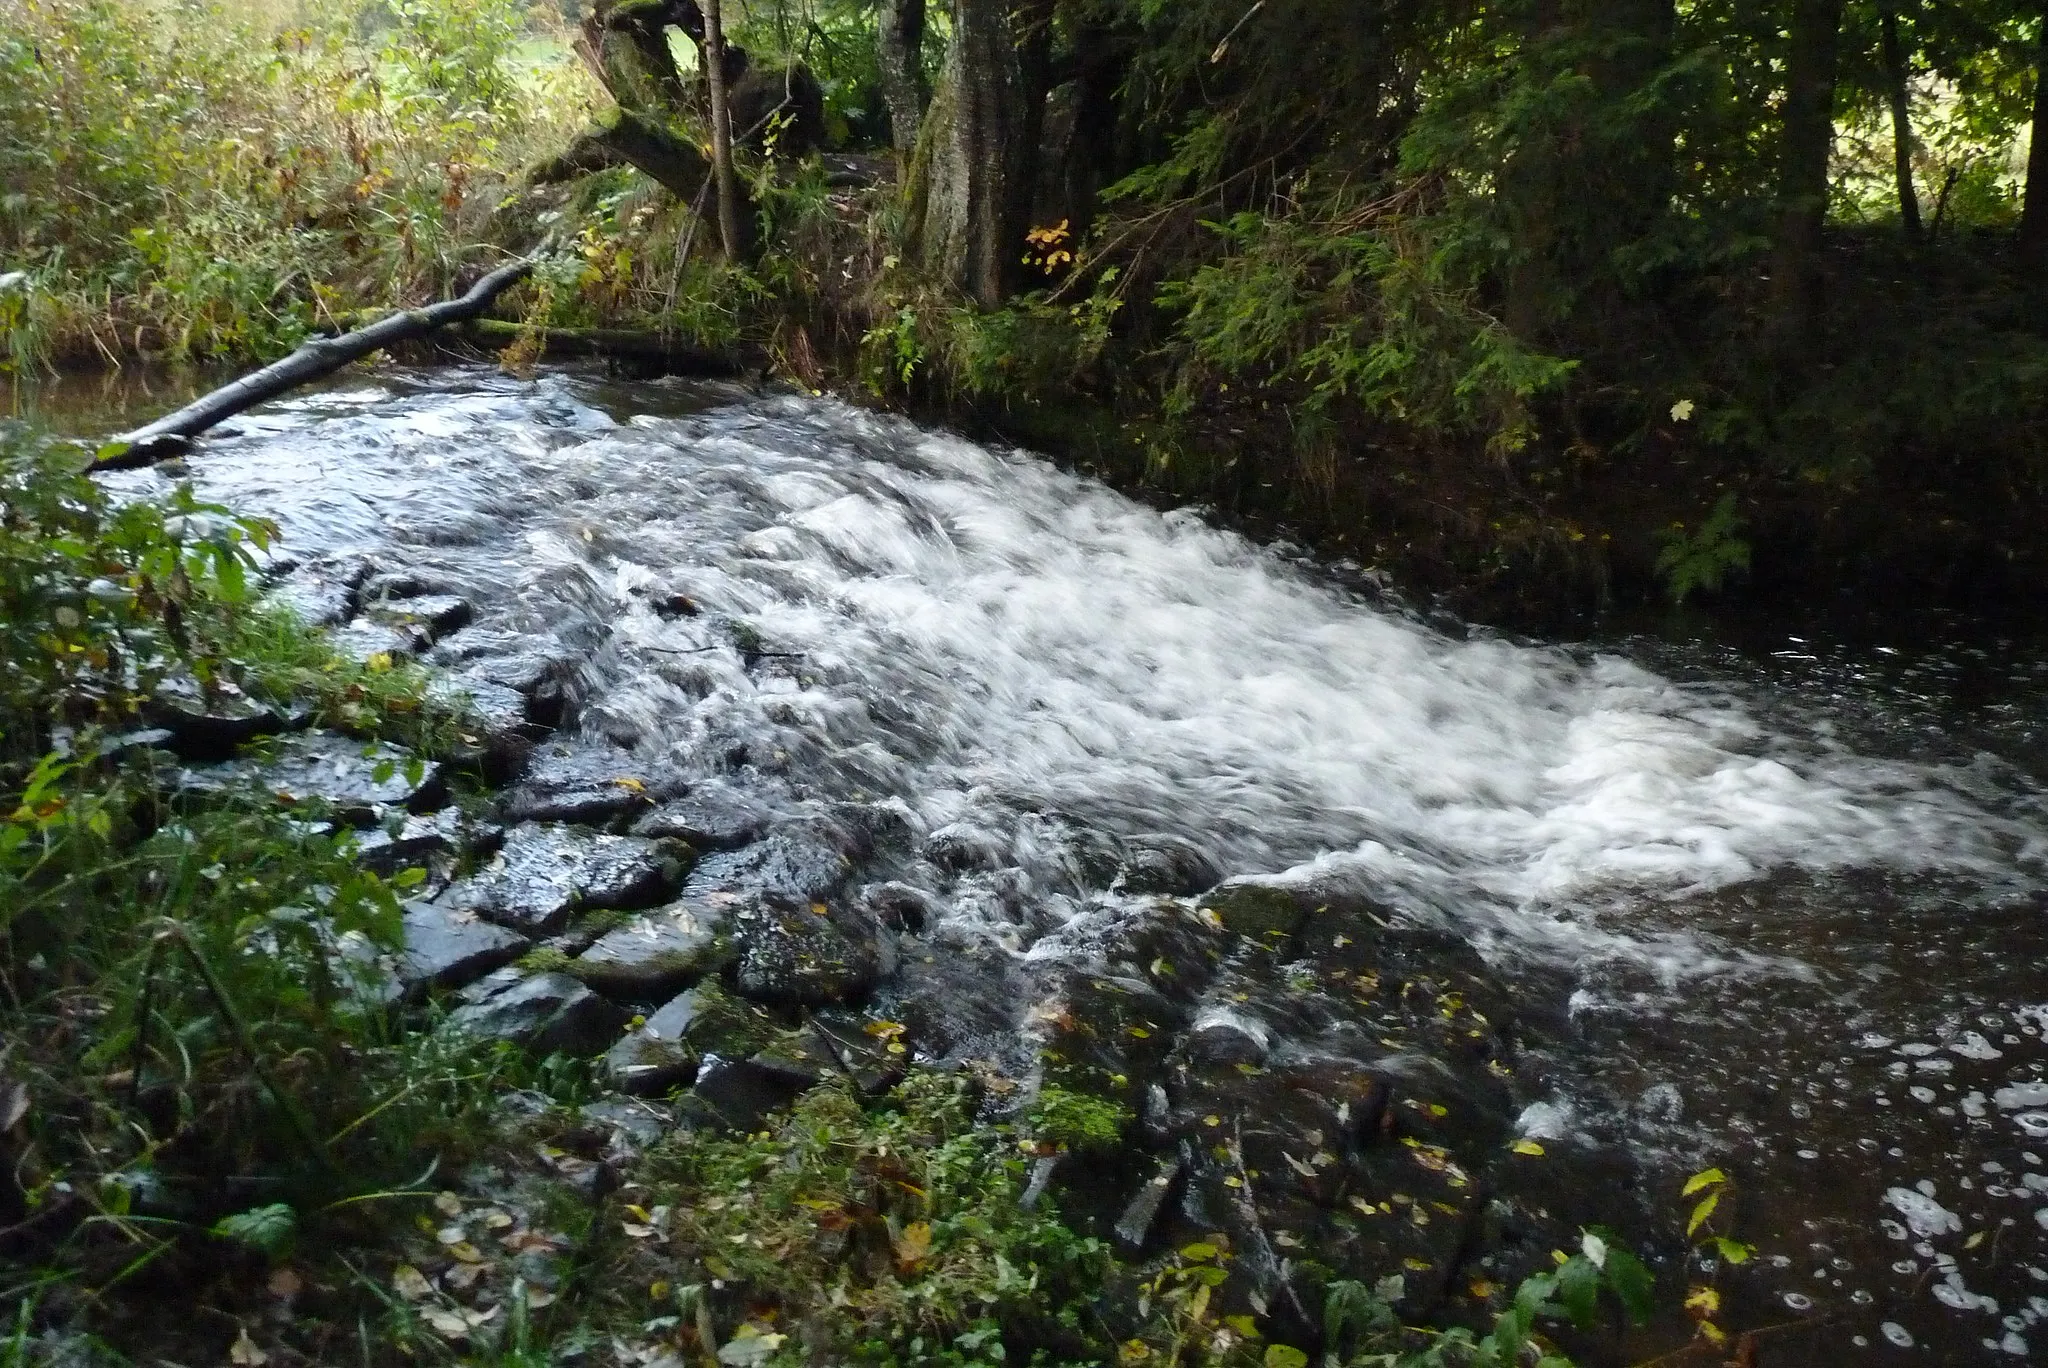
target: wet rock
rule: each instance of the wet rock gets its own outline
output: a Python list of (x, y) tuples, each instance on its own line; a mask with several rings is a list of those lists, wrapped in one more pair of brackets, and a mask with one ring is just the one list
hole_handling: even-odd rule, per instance
[(460, 671), (464, 675), (514, 690), (529, 700), (529, 716), (538, 723), (556, 725), (573, 686), (579, 655), (553, 636), (528, 635), (471, 626), (438, 643), (426, 656), (429, 663)]
[(420, 643), (415, 637), (382, 624), (357, 619), (329, 631), (324, 640), (336, 656), (363, 666), (377, 659), (392, 661), (407, 659), (417, 655)]
[(220, 681), (210, 693), (189, 674), (178, 674), (160, 681), (142, 712), (147, 723), (170, 734), (169, 748), (189, 760), (224, 760), (243, 744), (306, 724), (310, 717), (304, 708), (285, 710), (253, 698), (228, 681)]
[(326, 732), (285, 737), (271, 744), (267, 755), (249, 755), (217, 765), (181, 771), (174, 787), (181, 796), (206, 800), (233, 799), (254, 790), (269, 794), (279, 805), (326, 815), (351, 826), (369, 826), (398, 808), (418, 813), (435, 810), (445, 803), (448, 789), (440, 766), (385, 743), (365, 743)]
[(1199, 902), (1204, 912), (1212, 914), (1223, 928), (1235, 934), (1260, 941), (1284, 939), (1297, 932), (1314, 906), (1300, 889), (1268, 879), (1247, 877), (1231, 879), (1210, 890)]
[(715, 1055), (706, 1055), (682, 1112), (684, 1119), (746, 1133), (762, 1130), (769, 1116), (788, 1107), (803, 1089), (781, 1077), (744, 1060), (730, 1059)]
[(390, 878), (409, 868), (419, 868), (433, 875), (445, 875), (466, 845), (461, 811), (451, 807), (429, 814), (408, 816), (393, 830), (388, 827), (376, 827), (356, 838), (357, 863), (382, 877)]
[(627, 1013), (571, 977), (556, 973), (546, 973), (518, 980), (487, 997), (457, 1008), (446, 1020), (443, 1028), (451, 1033), (517, 1043), (538, 1054), (592, 1055), (609, 1045), (627, 1020)]
[(1191, 897), (1215, 886), (1223, 877), (1222, 871), (1207, 854), (1192, 842), (1178, 837), (1156, 835), (1133, 838), (1126, 843), (1127, 851), (1121, 874), (1124, 891), (1129, 892)]
[(886, 1092), (904, 1077), (911, 1049), (903, 1038), (907, 1033), (905, 1025), (880, 1017), (830, 1009), (817, 1013), (812, 1023), (824, 1044), (833, 1052), (836, 1062), (863, 1094), (874, 1097)]
[(546, 738), (549, 729), (529, 719), (528, 699), (514, 690), (470, 675), (436, 674), (428, 684), (427, 699), (460, 715), (460, 737), (467, 754), (461, 758), (481, 769), (487, 778), (498, 783), (511, 780), (523, 770), (536, 744)]
[(510, 931), (437, 904), (415, 901), (405, 903), (403, 927), (404, 950), (399, 962), (399, 978), (408, 993), (416, 995), (430, 988), (459, 988), (511, 962), (527, 949), (526, 939)]
[(603, 935), (574, 961), (569, 972), (609, 995), (635, 1001), (655, 1000), (674, 993), (679, 988), (720, 970), (731, 954), (724, 908), (702, 900), (681, 902), (639, 916)]
[(734, 939), (738, 953), (737, 988), (743, 995), (768, 1002), (813, 1006), (849, 1001), (865, 994), (887, 969), (881, 928), (871, 913), (842, 903), (791, 903), (778, 898), (763, 898), (739, 904), (734, 913)]
[(586, 909), (633, 909), (654, 905), (673, 894), (684, 866), (684, 854), (671, 843), (599, 834), (572, 827), (526, 825), (511, 830), (494, 861), (473, 878), (451, 888), (441, 900), (527, 934), (550, 934), (560, 930), (575, 911)]
[(534, 755), (524, 779), (500, 801), (507, 820), (572, 822), (587, 825), (605, 825), (646, 811), (673, 790), (674, 782), (656, 775), (645, 761), (624, 750), (607, 746), (561, 744), (544, 747)]
[(632, 827), (634, 834), (682, 839), (699, 851), (731, 851), (756, 840), (768, 821), (766, 811), (729, 786), (702, 785), (683, 797), (672, 800), (639, 818)]
[(1171, 1201), (1183, 1171), (1183, 1163), (1177, 1155), (1162, 1161), (1156, 1171), (1137, 1191), (1114, 1223), (1113, 1231), (1120, 1243), (1133, 1254), (1142, 1252), (1153, 1239), (1161, 1214)]
[(769, 898), (807, 905), (827, 899), (841, 888), (855, 867), (855, 860), (867, 853), (857, 834), (822, 821), (803, 821), (784, 824), (765, 839), (739, 850), (704, 857), (691, 876), (688, 889), (696, 894), (727, 893), (750, 899)]
[(700, 1058), (691, 1041), (691, 1034), (713, 1003), (714, 990), (693, 987), (670, 999), (605, 1054), (603, 1065), (607, 1075), (620, 1090), (637, 1095), (660, 1094), (692, 1081)]
[(838, 1069), (837, 1053), (814, 1024), (807, 1024), (803, 1029), (750, 1056), (749, 1063), (754, 1067), (801, 1090), (807, 1090), (816, 1086)]
[(596, 1126), (607, 1133), (606, 1158), (615, 1161), (630, 1159), (659, 1142), (673, 1123), (673, 1117), (665, 1111), (642, 1100), (609, 1098), (587, 1104), (578, 1109), (577, 1116), (583, 1123)]
[(860, 890), (859, 901), (890, 929), (918, 932), (938, 923), (945, 910), (945, 904), (933, 894), (905, 883), (890, 882), (869, 886)]
[(370, 569), (368, 563), (360, 559), (315, 561), (295, 568), (272, 584), (265, 595), (267, 602), (289, 612), (301, 623), (310, 627), (334, 626), (348, 620), (357, 611), (357, 589)]
[(398, 598), (373, 598), (366, 594), (363, 616), (370, 621), (409, 635), (416, 641), (421, 651), (467, 624), (473, 616), (473, 607), (467, 600), (455, 596), (438, 594)]

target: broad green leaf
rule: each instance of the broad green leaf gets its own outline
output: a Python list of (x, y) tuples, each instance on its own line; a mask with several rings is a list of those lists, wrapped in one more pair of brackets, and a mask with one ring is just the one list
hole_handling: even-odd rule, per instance
[(1689, 1197), (1706, 1188), (1727, 1182), (1725, 1174), (1717, 1168), (1711, 1168), (1691, 1177), (1682, 1190), (1681, 1196)]

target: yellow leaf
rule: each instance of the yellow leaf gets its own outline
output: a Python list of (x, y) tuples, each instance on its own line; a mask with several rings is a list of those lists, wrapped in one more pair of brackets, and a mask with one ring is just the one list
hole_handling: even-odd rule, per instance
[(402, 1264), (395, 1269), (392, 1280), (394, 1288), (403, 1299), (409, 1301), (423, 1300), (432, 1294), (432, 1286), (417, 1268), (409, 1264)]
[(389, 652), (377, 652), (370, 655), (364, 662), (366, 670), (372, 674), (388, 672), (393, 668), (393, 658)]
[(1721, 1299), (1718, 1290), (1712, 1287), (1702, 1286), (1693, 1288), (1684, 1303), (1686, 1310), (1697, 1318), (1709, 1317), (1720, 1312)]
[(1700, 1321), (1697, 1328), (1699, 1335), (1715, 1345), (1723, 1344), (1727, 1338), (1726, 1333), (1710, 1321)]
[(644, 794), (646, 790), (646, 782), (634, 777), (618, 777), (609, 781), (612, 785), (634, 794)]
[(1516, 1141), (1512, 1147), (1513, 1152), (1517, 1154), (1536, 1157), (1542, 1157), (1545, 1153), (1544, 1147), (1539, 1143), (1533, 1140), (1524, 1138)]
[(449, 1247), (447, 1252), (459, 1261), (466, 1263), (480, 1263), (483, 1259), (482, 1253), (476, 1246), (465, 1240)]
[(1141, 1363), (1151, 1357), (1152, 1350), (1140, 1340), (1132, 1339), (1120, 1346), (1118, 1356), (1120, 1364), (1133, 1365)]
[(894, 1242), (895, 1255), (900, 1265), (914, 1266), (929, 1256), (932, 1239), (932, 1226), (927, 1222), (916, 1222), (905, 1226)]
[(1688, 1221), (1687, 1234), (1689, 1239), (1710, 1218), (1717, 1207), (1721, 1196), (1719, 1190), (1710, 1193), (1695, 1206)]

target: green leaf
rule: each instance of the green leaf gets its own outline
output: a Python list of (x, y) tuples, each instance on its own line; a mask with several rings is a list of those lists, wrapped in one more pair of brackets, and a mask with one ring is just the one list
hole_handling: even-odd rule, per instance
[(1306, 1368), (1309, 1361), (1307, 1354), (1296, 1348), (1281, 1344), (1268, 1345), (1263, 1358), (1264, 1368)]
[(1204, 1262), (1215, 1259), (1219, 1251), (1216, 1245), (1205, 1242), (1196, 1242), (1183, 1247), (1180, 1251), (1181, 1257), (1191, 1262)]
[(1573, 1324), (1582, 1329), (1591, 1328), (1596, 1311), (1600, 1282), (1600, 1269), (1584, 1256), (1574, 1256), (1557, 1271), (1557, 1301)]
[(1695, 1175), (1687, 1181), (1681, 1193), (1682, 1197), (1690, 1197), (1705, 1188), (1722, 1184), (1727, 1181), (1725, 1174), (1717, 1168), (1711, 1168)]
[(1752, 1246), (1729, 1238), (1716, 1236), (1712, 1242), (1719, 1255), (1730, 1263), (1740, 1265), (1753, 1256), (1754, 1250)]
[(212, 1234), (275, 1256), (289, 1248), (296, 1235), (296, 1213), (289, 1204), (275, 1204), (225, 1216), (212, 1227)]
[(1632, 1254), (1620, 1249), (1611, 1249), (1604, 1271), (1606, 1278), (1632, 1323), (1647, 1324), (1653, 1313), (1654, 1279), (1646, 1266)]
[(1718, 1191), (1713, 1191), (1695, 1205), (1688, 1221), (1687, 1235), (1690, 1239), (1697, 1231), (1712, 1215), (1717, 1208), (1722, 1194)]
[(409, 867), (398, 872), (390, 881), (393, 887), (403, 889), (415, 887), (425, 882), (428, 871), (419, 867)]

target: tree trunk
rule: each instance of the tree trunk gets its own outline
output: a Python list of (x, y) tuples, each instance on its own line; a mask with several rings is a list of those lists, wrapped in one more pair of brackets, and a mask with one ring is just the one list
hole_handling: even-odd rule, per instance
[(1913, 171), (1913, 141), (1909, 97), (1910, 71), (1900, 34), (1897, 0), (1886, 0), (1880, 17), (1882, 50), (1893, 133), (1895, 178), (1903, 229), (1908, 241), (1918, 243), (1924, 235)]
[(2044, 5), (2038, 44), (2035, 101), (2020, 234), (2023, 258), (2038, 272), (2048, 272), (2048, 5)]
[(1794, 0), (1789, 38), (1778, 191), (1779, 226), (1773, 266), (1774, 321), (1781, 343), (1790, 349), (1810, 338), (1819, 308), (1819, 252), (1828, 199), (1843, 0)]
[(713, 169), (716, 187), (717, 217), (723, 250), (728, 261), (738, 260), (743, 250), (739, 217), (737, 182), (733, 164), (731, 110), (727, 92), (725, 65), (726, 48), (722, 26), (721, 0), (702, 0), (701, 7), (705, 24), (705, 53), (713, 142)]
[(907, 165), (914, 153), (925, 108), (922, 53), (927, 14), (926, 0), (878, 0), (878, 62), (884, 98), (889, 111), (892, 140), (902, 164)]
[(999, 307), (1021, 251), (1035, 152), (1024, 145), (1031, 126), (1009, 0), (955, 0), (952, 33), (943, 74), (926, 115), (909, 175), (907, 217), (911, 247), (928, 275), (988, 307)]

